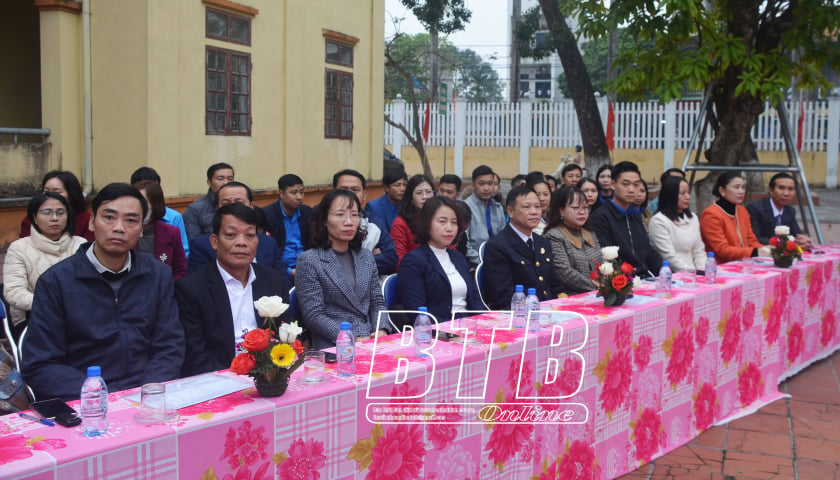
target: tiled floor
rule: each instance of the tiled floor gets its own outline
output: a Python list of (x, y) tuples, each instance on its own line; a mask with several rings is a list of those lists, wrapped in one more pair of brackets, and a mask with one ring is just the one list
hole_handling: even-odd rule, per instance
[(807, 480), (840, 480), (840, 352), (836, 352), (833, 356), (817, 363), (783, 383), (779, 388), (792, 396), (768, 405), (756, 413), (708, 430), (688, 444), (622, 477), (622, 480), (696, 480), (796, 479)]

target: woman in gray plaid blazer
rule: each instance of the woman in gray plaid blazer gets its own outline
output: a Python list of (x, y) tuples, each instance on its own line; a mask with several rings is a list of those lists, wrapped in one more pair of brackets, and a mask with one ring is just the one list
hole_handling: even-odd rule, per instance
[(298, 256), (295, 277), (296, 290), (304, 325), (312, 332), (312, 348), (319, 349), (334, 346), (341, 321), (349, 321), (352, 325), (352, 330), (358, 339), (388, 333), (385, 328), (377, 329), (378, 312), (385, 308), (374, 257), (370, 252), (360, 248), (366, 232), (360, 229), (360, 218), (361, 204), (354, 193), (344, 190), (335, 190), (324, 196), (313, 218), (311, 239), (314, 247)]
[(596, 286), (590, 279), (589, 274), (602, 259), (600, 248), (596, 235), (584, 228), (589, 216), (589, 205), (583, 192), (576, 188), (564, 187), (554, 193), (549, 212), (549, 222), (544, 236), (550, 241), (553, 257), (553, 273), (560, 281), (563, 292), (571, 295), (595, 290)]

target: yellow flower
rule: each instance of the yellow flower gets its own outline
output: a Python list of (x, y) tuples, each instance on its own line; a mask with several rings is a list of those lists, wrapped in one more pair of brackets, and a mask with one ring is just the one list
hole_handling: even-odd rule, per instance
[(273, 363), (278, 366), (287, 367), (294, 362), (296, 354), (292, 346), (282, 343), (274, 346), (271, 350), (270, 355)]

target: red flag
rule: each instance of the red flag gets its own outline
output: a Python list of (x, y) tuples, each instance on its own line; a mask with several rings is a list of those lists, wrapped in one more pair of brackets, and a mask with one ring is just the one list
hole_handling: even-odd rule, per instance
[(423, 131), (423, 135), (424, 143), (428, 143), (429, 139), (430, 125), (431, 97), (427, 100), (427, 105), (424, 118)]
[(613, 105), (611, 101), (609, 101), (608, 106), (608, 110), (606, 132), (606, 144), (610, 152), (614, 150), (614, 131), (615, 115)]
[(803, 136), (805, 115), (804, 104), (804, 99), (801, 99), (800, 102), (801, 103), (800, 116), (798, 124), (797, 149), (798, 152), (801, 152), (802, 148)]

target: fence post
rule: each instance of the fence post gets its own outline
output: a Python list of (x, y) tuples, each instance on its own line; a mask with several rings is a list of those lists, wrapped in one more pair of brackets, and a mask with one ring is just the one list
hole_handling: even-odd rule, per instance
[[(392, 108), (391, 119), (397, 123), (403, 123), (405, 119), (405, 108), (406, 102), (399, 93), (397, 96), (392, 102)], [(401, 158), (401, 148), (405, 140), (403, 132), (401, 130), (392, 127), (393, 129), (393, 145), (392, 143), (393, 153), (397, 158)]]
[(674, 166), (674, 155), (676, 144), (676, 101), (672, 100), (665, 105), (665, 120), (664, 145), (664, 171)]
[(826, 153), (826, 188), (837, 188), (838, 168), (838, 145), (840, 142), (840, 98), (836, 97), (829, 97), (828, 102), (828, 133)]
[(529, 154), (531, 142), (532, 128), (532, 117), (531, 119), (532, 105), (530, 98), (527, 97), (520, 99), (520, 125), (519, 140), (520, 144), (519, 169), (519, 174), (527, 174), (529, 171)]
[(454, 120), (455, 124), (454, 135), (454, 174), (463, 179), (463, 161), (466, 133), (466, 102), (461, 96), (454, 101)]

